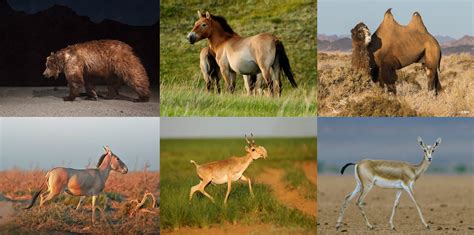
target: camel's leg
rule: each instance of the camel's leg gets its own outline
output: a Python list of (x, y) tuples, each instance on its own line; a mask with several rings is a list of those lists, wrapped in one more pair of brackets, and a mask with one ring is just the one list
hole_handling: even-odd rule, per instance
[(397, 80), (397, 76), (396, 71), (392, 68), (386, 65), (382, 65), (381, 68), (380, 73), (380, 77), (379, 82), (381, 87), (383, 88), (385, 83), (387, 86), (387, 91), (392, 93), (395, 94), (396, 94), (396, 88), (395, 81)]
[(240, 179), (244, 181), (247, 181), (248, 183), (249, 190), (252, 197), (255, 197), (252, 189), (251, 182), (250, 178), (247, 177), (243, 175), (242, 176)]
[(395, 199), (392, 211), (389, 222), (390, 226), (392, 230), (395, 230), (395, 227), (393, 223), (393, 219), (395, 214), (395, 211), (398, 206), (401, 194), (402, 194), (402, 190), (398, 189), (400, 190), (397, 190)]
[(422, 212), (418, 204), (415, 199), (414, 194), (411, 188), (407, 186), (403, 185), (403, 189), (407, 192), (414, 203), (416, 207), (419, 214), (421, 220), (424, 226), (429, 229), (429, 225), (426, 223), (422, 214)]
[(425, 71), (428, 78), (428, 90), (430, 91), (434, 90), (436, 95), (439, 93), (437, 92), (441, 90), (441, 85), (439, 79), (439, 72), (437, 67), (431, 67), (425, 66)]
[(336, 229), (338, 229), (341, 227), (343, 218), (344, 212), (347, 206), (348, 202), (350, 202), (356, 195), (356, 194), (360, 192), (361, 188), (360, 184), (358, 183), (357, 182), (356, 188), (350, 193), (346, 195), (339, 214), (336, 225)]
[(76, 208), (76, 211), (80, 210), (81, 208), (82, 210), (82, 206), (83, 200), (84, 200), (86, 196), (81, 196), (78, 204)]
[(363, 208), (363, 201), (372, 188), (373, 184), (373, 182), (371, 182), (366, 185), (363, 186), (359, 197), (357, 201), (357, 205), (359, 208), (363, 217), (364, 217), (366, 224), (369, 229), (373, 229), (373, 227), (369, 222), (365, 212)]
[(226, 195), (224, 200), (224, 204), (227, 204), (227, 200), (231, 190), (231, 186), (232, 180), (231, 182), (232, 178), (230, 174), (228, 175), (227, 190)]

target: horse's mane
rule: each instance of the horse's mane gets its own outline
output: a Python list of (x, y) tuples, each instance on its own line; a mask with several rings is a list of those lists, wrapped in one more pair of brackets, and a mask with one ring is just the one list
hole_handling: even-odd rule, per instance
[(227, 24), (227, 20), (224, 17), (216, 15), (212, 15), (211, 13), (211, 18), (219, 23), (222, 27), (224, 31), (229, 33), (233, 34), (235, 33), (228, 23)]
[(96, 167), (98, 168), (102, 163), (105, 158), (105, 156), (108, 154), (104, 153), (99, 159), (99, 160)]

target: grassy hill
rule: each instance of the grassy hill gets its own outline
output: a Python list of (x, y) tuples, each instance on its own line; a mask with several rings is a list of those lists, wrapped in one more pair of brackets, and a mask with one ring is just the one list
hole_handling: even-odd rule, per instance
[[(316, 1), (297, 0), (293, 1), (241, 1), (237, 2), (225, 1), (161, 1), (160, 8), (160, 68), (161, 116), (316, 116)], [(297, 90), (291, 87), (286, 77), (282, 77), (283, 87), (282, 97), (274, 98), (263, 96), (246, 96), (241, 75), (237, 76), (236, 92), (232, 94), (225, 91), (222, 95), (210, 94), (205, 91), (205, 84), (199, 66), (199, 51), (208, 45), (207, 39), (190, 46), (186, 39), (186, 35), (190, 32), (197, 17), (197, 10), (208, 11), (212, 14), (224, 16), (235, 31), (242, 36), (248, 36), (264, 32), (272, 33), (283, 41), (288, 57), (299, 86)], [(221, 81), (222, 88), (225, 82)]]

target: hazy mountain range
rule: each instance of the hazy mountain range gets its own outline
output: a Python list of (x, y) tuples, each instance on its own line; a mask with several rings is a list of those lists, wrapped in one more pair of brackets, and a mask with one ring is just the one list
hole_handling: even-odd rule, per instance
[[(474, 37), (466, 35), (458, 39), (448, 36), (444, 36), (438, 35), (434, 37), (436, 37), (442, 48), (443, 54), (446, 55), (457, 53), (467, 53), (474, 54)], [(349, 52), (352, 48), (350, 35), (334, 35), (318, 34), (318, 51), (338, 51)]]

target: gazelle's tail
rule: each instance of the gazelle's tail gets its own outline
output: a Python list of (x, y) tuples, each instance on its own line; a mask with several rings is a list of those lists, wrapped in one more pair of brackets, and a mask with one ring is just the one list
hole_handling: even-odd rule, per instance
[(196, 167), (196, 168), (200, 166), (195, 162), (196, 161), (190, 160), (190, 163), (194, 164)]
[(357, 165), (354, 163), (347, 163), (347, 164), (343, 166), (340, 172), (341, 174), (342, 175), (347, 167), (351, 165)]

